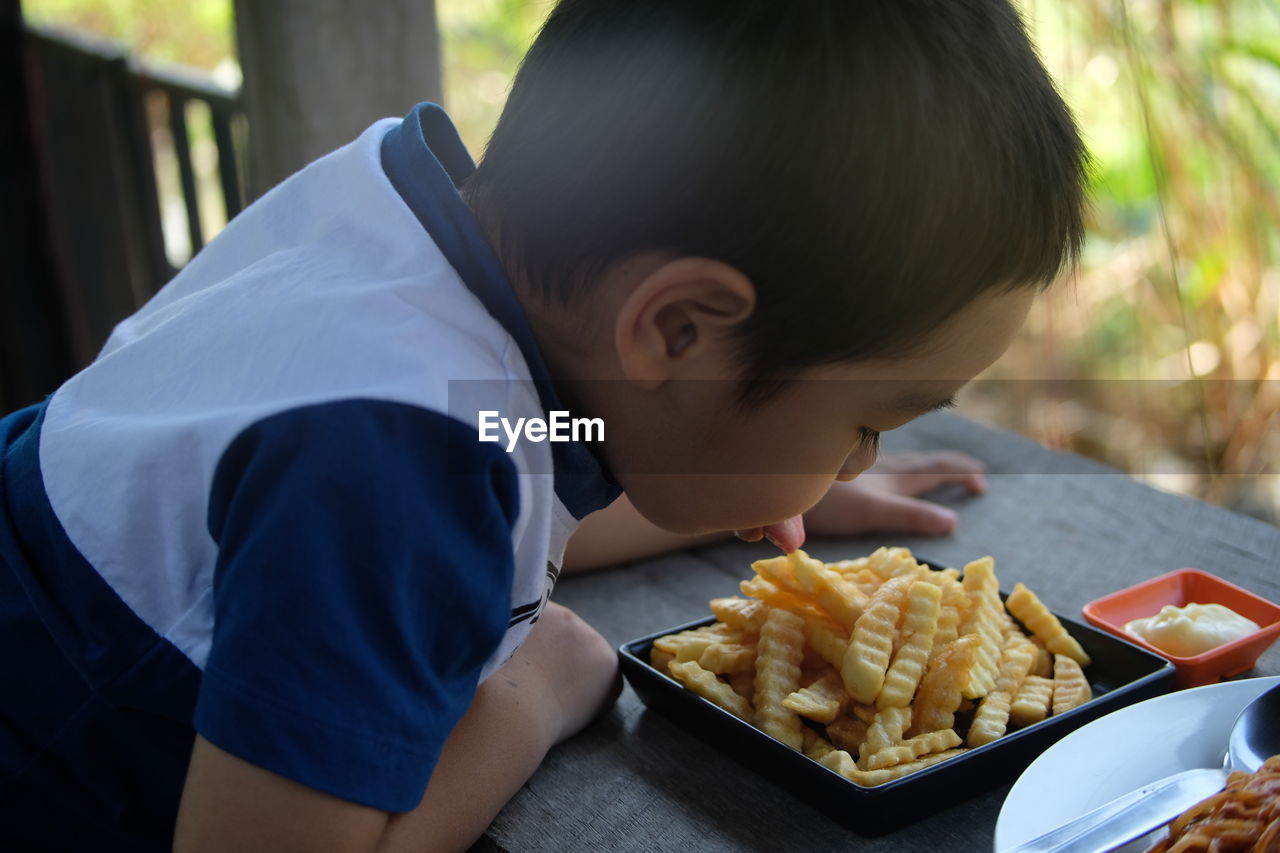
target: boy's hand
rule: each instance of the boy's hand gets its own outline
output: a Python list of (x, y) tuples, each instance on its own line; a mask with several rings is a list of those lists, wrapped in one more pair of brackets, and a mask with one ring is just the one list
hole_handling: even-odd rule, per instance
[(830, 536), (854, 536), (872, 532), (924, 535), (945, 535), (955, 528), (957, 517), (953, 510), (915, 497), (944, 485), (959, 485), (973, 495), (985, 492), (984, 466), (979, 460), (957, 451), (937, 451), (887, 455), (855, 480), (835, 483), (824, 498), (804, 516), (806, 530), (811, 534)]

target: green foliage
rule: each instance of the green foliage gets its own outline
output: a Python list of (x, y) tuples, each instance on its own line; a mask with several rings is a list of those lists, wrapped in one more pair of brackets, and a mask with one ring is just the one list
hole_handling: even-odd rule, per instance
[[(1107, 461), (1155, 481), (1277, 519), (1280, 502), (1277, 414), (1280, 409), (1280, 115), (1280, 18), (1268, 0), (1093, 0), (1054, 5), (1027, 0), (1022, 4), (1047, 64), (1072, 104), (1096, 161), (1090, 244), (1074, 289), (1059, 289), (1041, 303), (1017, 349), (1024, 357), (1006, 358), (996, 375), (1029, 378), (1068, 376), (1091, 380), (1122, 376), (1164, 391), (1099, 394), (1083, 403), (1090, 416), (1076, 419), (1063, 446), (1105, 448)], [(1164, 470), (1148, 472), (1154, 447)]]
[(33, 23), (81, 29), (120, 42), (132, 53), (154, 62), (177, 63), (211, 71), (235, 56), (232, 0), (71, 0), (22, 0), (22, 10), (25, 18)]
[(496, 123), (518, 64), (552, 5), (552, 0), (437, 0), (438, 25), (442, 37), (445, 101), (462, 137), (475, 158), (481, 156), (485, 141)]

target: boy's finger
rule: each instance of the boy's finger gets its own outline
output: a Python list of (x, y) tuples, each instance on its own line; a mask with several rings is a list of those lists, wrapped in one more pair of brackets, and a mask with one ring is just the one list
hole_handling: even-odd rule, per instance
[(861, 520), (867, 529), (888, 533), (899, 533), (940, 536), (953, 532), (957, 522), (957, 516), (955, 512), (945, 507), (904, 495), (883, 493), (876, 495), (876, 499), (865, 506)]
[(942, 485), (957, 484), (965, 486), (969, 491), (979, 494), (986, 491), (985, 466), (981, 460), (959, 451), (927, 451), (929, 452), (906, 453), (885, 457), (878, 469), (869, 470), (870, 475), (883, 474), (896, 477), (900, 486), (895, 491), (907, 494), (917, 495)]
[(940, 451), (932, 454), (934, 466), (932, 470), (938, 473), (954, 475), (938, 484), (955, 483), (963, 485), (975, 493), (983, 493), (986, 487), (985, 465), (981, 460), (958, 451)]

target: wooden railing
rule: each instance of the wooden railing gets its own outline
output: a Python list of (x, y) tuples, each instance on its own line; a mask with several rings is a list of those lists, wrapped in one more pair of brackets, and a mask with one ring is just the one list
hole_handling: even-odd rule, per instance
[(244, 120), (237, 93), (217, 86), (207, 79), (173, 70), (164, 71), (139, 67), (133, 71), (143, 96), (161, 95), (165, 100), (169, 128), (180, 173), (182, 194), (187, 220), (192, 253), (197, 252), (212, 235), (202, 226), (187, 118), (187, 105), (194, 101), (207, 105), (210, 114), (209, 127), (217, 148), (218, 182), (227, 222), (239, 213), (244, 204), (245, 184), (240, 166), (244, 159), (238, 151), (233, 125)]
[[(154, 294), (213, 234), (200, 209), (208, 205), (210, 186), (200, 184), (187, 114), (193, 101), (206, 105), (217, 158), (217, 179), (211, 182), (229, 221), (244, 206), (244, 119), (237, 94), (193, 72), (146, 67), (114, 45), (76, 33), (29, 27), (23, 32), (24, 61), (31, 126), (49, 238), (72, 363), (79, 367), (93, 358), (112, 328)], [(179, 210), (186, 211), (185, 245), (174, 250), (174, 223), (180, 220)], [(176, 160), (178, 180), (168, 182), (158, 175), (157, 162), (170, 162)]]
[[(0, 134), (5, 195), (0, 203), (7, 226), (0, 231), (4, 276), (0, 283), (0, 414), (37, 401), (94, 358), (115, 325), (140, 307), (245, 204), (244, 155), (248, 128), (237, 93), (195, 73), (144, 66), (114, 45), (78, 33), (23, 26), (7, 5), (0, 32), (5, 52), (1, 62), (3, 91), (13, 102)], [(190, 117), (198, 114), (208, 127), (191, 126)]]

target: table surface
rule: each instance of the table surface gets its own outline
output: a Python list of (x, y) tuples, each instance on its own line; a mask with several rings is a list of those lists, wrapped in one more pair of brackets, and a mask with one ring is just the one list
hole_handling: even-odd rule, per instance
[[(1089, 460), (1051, 451), (1029, 440), (941, 412), (885, 437), (887, 451), (951, 447), (974, 454), (988, 465), (989, 491), (978, 499), (946, 493), (934, 497), (958, 510), (961, 522), (953, 535), (935, 540), (897, 536), (810, 540), (805, 548), (818, 559), (835, 560), (864, 555), (882, 545), (906, 545), (921, 558), (954, 566), (986, 554), (993, 554), (1004, 588), (1023, 580), (1056, 612), (1077, 618), (1084, 603), (1110, 591), (1184, 566), (1203, 568), (1274, 601), (1280, 601), (1280, 528), (1200, 502), (1157, 491)], [(477, 849), (517, 851), (645, 851), (732, 850), (989, 851), (1007, 784), (885, 835), (870, 837), (851, 831), (644, 706), (627, 686), (613, 708), (580, 734), (553, 750), (536, 774), (498, 816)], [(705, 603), (713, 597), (735, 594), (752, 561), (777, 552), (772, 547), (735, 541), (560, 580), (553, 598), (576, 611), (615, 645), (710, 614)], [(1263, 655), (1251, 675), (1280, 675), (1280, 642)]]

